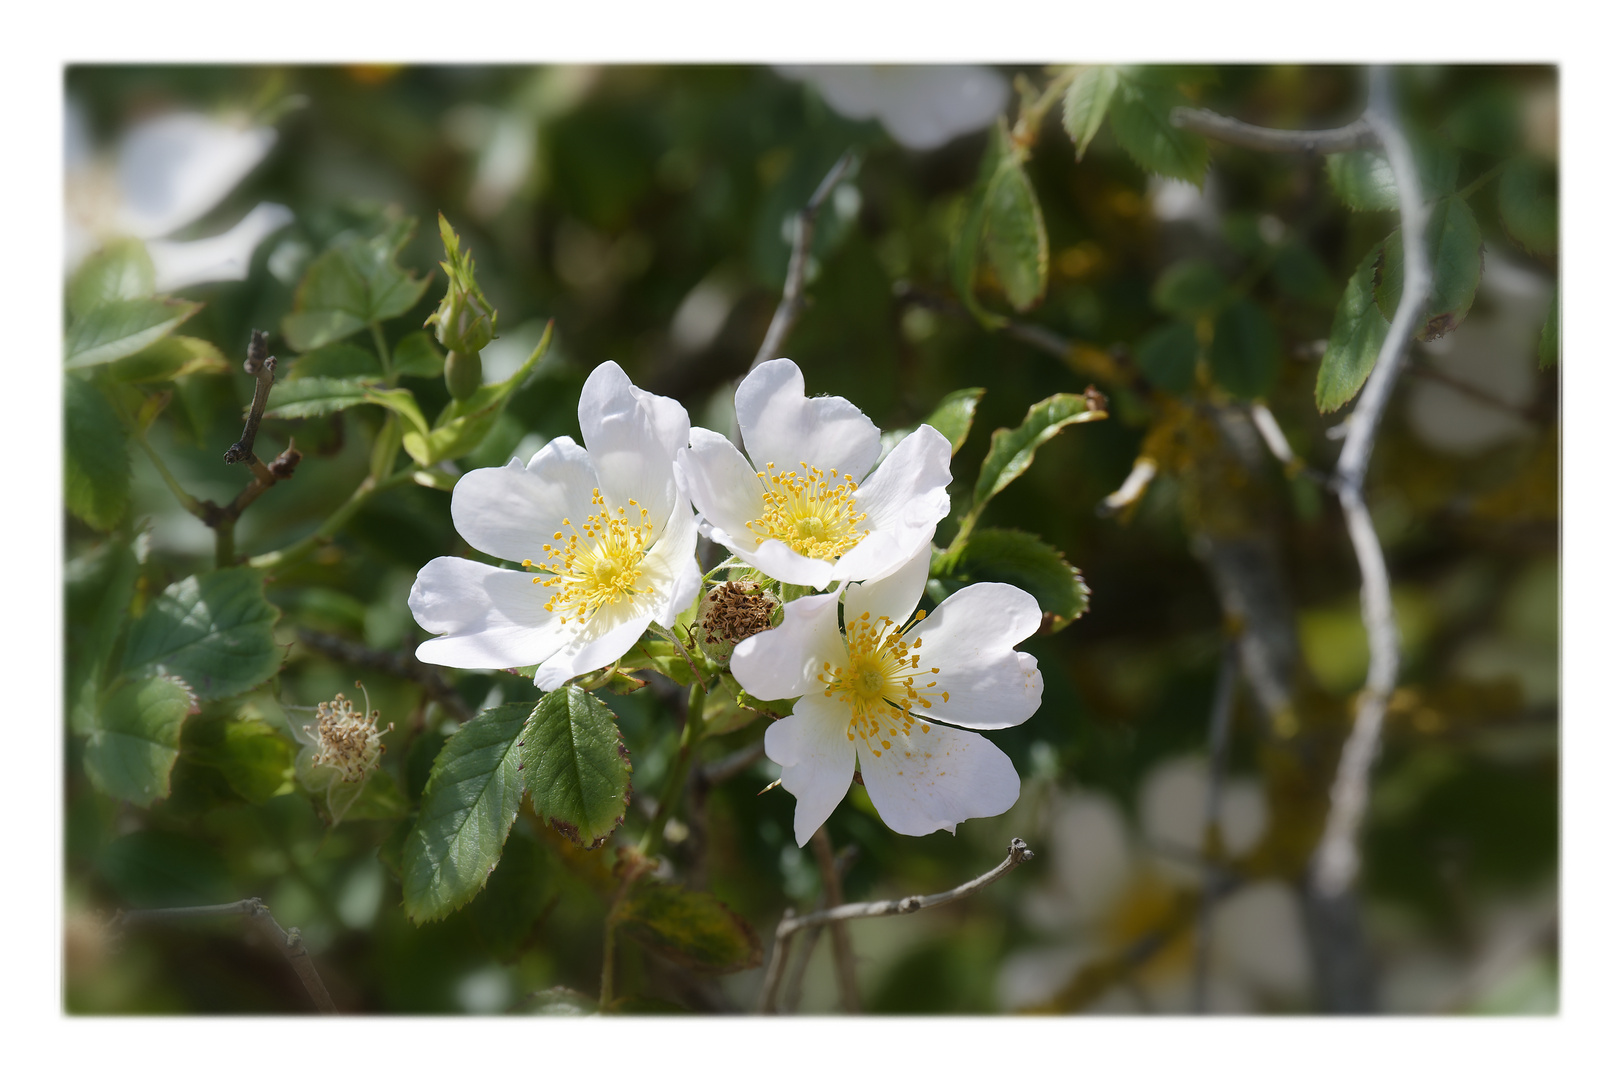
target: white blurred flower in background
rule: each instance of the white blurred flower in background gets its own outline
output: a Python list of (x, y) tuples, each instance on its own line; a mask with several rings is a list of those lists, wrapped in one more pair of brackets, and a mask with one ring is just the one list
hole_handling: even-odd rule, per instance
[[(1209, 781), (1205, 760), (1193, 755), (1161, 764), (1147, 776), (1139, 792), (1137, 838), (1114, 801), (1103, 794), (1076, 789), (1054, 792), (1047, 807), (1042, 847), (1050, 869), (1048, 880), (1025, 897), (1025, 923), (1046, 939), (1042, 945), (1011, 954), (999, 974), (997, 992), (1003, 1008), (1018, 1009), (1051, 1001), (1085, 965), (1114, 957), (1160, 927), (1174, 912), (1180, 895), (1201, 889), (1199, 862)], [(1214, 1013), (1254, 1012), (1262, 1005), (1305, 998), (1309, 990), (1308, 950), (1296, 894), (1279, 881), (1246, 882), (1217, 902), (1213, 909), (1207, 998)], [(1187, 929), (1175, 935), (1123, 982), (1086, 1006), (1092, 1012), (1189, 1012), (1195, 961), (1194, 933)], [(1231, 856), (1242, 856), (1259, 842), (1267, 830), (1267, 804), (1259, 787), (1251, 781), (1229, 780), (1224, 786), (1218, 813), (1225, 845)]]
[(1534, 426), (1516, 411), (1531, 404), (1537, 392), (1537, 345), (1555, 284), (1546, 275), (1521, 267), (1490, 247), (1484, 253), (1482, 277), (1473, 310), (1456, 331), (1419, 347), (1425, 364), (1456, 385), (1428, 378), (1414, 379), (1407, 401), (1407, 419), (1416, 437), (1436, 450), (1469, 456), (1534, 433)]
[(835, 112), (854, 121), (877, 118), (891, 136), (908, 149), (924, 151), (938, 148), (954, 138), (987, 127), (1005, 107), (1010, 91), (1007, 81), (990, 68), (970, 65), (784, 65), (774, 69), (783, 77), (811, 83)]
[(288, 207), (262, 201), (225, 234), (185, 241), (164, 239), (192, 224), (216, 207), (267, 154), (277, 138), (273, 128), (229, 124), (198, 113), (174, 112), (140, 122), (123, 132), (113, 155), (96, 154), (82, 109), (70, 100), (65, 111), (65, 271), (70, 274), (99, 245), (116, 238), (131, 237), (144, 241), (154, 267), (156, 291), (166, 292), (205, 282), (245, 279), (254, 250), (269, 235), (294, 220)]

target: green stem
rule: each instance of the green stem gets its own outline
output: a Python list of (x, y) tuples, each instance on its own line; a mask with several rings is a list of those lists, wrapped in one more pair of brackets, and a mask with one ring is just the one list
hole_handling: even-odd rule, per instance
[(388, 386), (394, 386), (396, 382), (396, 376), (392, 368), (391, 355), (379, 321), (373, 321), (369, 325), (374, 345), (379, 357)]
[(626, 870), (626, 875), (614, 896), (605, 920), (604, 929), (603, 958), (600, 981), (599, 1013), (608, 1013), (613, 1001), (615, 936), (624, 900), (630, 889), (649, 864), (639, 861)]
[(234, 519), (227, 517), (222, 519), (214, 525), (215, 539), (215, 559), (217, 570), (229, 567), (235, 562)]
[(702, 682), (695, 681), (690, 690), (687, 711), (676, 757), (671, 764), (656, 813), (645, 834), (638, 850), (641, 855), (651, 857), (657, 854), (663, 842), (664, 828), (685, 787), (692, 760), (694, 746), (701, 736), (706, 693)]
[(281, 568), (300, 561), (331, 540), (372, 496), (409, 481), (416, 468), (408, 465), (380, 482), (369, 476), (362, 481), (343, 504), (333, 511), (317, 530), (302, 540), (290, 546), (250, 558), (247, 562), (249, 566), (259, 569)]

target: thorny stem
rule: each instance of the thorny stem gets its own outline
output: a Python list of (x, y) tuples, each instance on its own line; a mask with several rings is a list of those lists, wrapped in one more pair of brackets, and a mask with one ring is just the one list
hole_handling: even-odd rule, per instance
[(703, 727), (703, 711), (706, 695), (702, 680), (696, 679), (690, 688), (686, 715), (675, 759), (671, 762), (655, 814), (638, 848), (638, 854), (647, 857), (656, 856), (663, 843), (665, 826), (685, 788), (689, 769), (693, 758), (693, 748), (700, 738)]
[(1368, 800), (1368, 776), (1379, 750), (1380, 731), (1399, 667), (1398, 639), (1386, 562), (1363, 496), (1363, 486), (1378, 426), (1396, 383), (1411, 338), (1424, 313), (1433, 278), (1424, 241), (1427, 214), (1411, 150), (1396, 121), (1389, 69), (1378, 65), (1371, 70), (1369, 107), (1365, 116), (1390, 161), (1397, 190), (1405, 255), (1405, 278), (1398, 307), (1367, 382), (1345, 427), (1346, 435), (1333, 480), (1363, 579), (1362, 610), (1370, 657), (1365, 686), (1359, 698), (1353, 727), (1339, 760), (1323, 837), (1314, 858), (1312, 884), (1319, 896), (1332, 899), (1345, 892), (1358, 872), (1357, 835)]
[(782, 979), (791, 940), (799, 930), (850, 919), (907, 914), (953, 902), (970, 895), (1000, 879), (1019, 865), (1031, 859), (1035, 854), (1019, 837), (1010, 841), (1005, 859), (991, 870), (953, 889), (937, 894), (911, 896), (895, 900), (846, 904), (817, 911), (797, 917), (792, 908), (788, 909), (776, 928), (772, 953), (768, 965), (758, 1009), (762, 1014), (775, 1012), (778, 986)]
[(337, 1011), (304, 945), (299, 931), (295, 926), (284, 930), (259, 898), (251, 898), (234, 903), (191, 907), (119, 911), (110, 922), (109, 929), (114, 930), (151, 923), (180, 919), (229, 915), (247, 916), (274, 931), (274, 939), (296, 973), (319, 1011), (325, 1014), (336, 1015)]
[(1374, 148), (1380, 145), (1377, 135), (1365, 117), (1339, 128), (1314, 131), (1292, 131), (1259, 127), (1203, 109), (1177, 107), (1171, 111), (1171, 122), (1176, 127), (1237, 146), (1268, 152), (1324, 154)]
[(855, 150), (847, 150), (825, 176), (795, 220), (791, 250), (783, 293), (761, 345), (751, 364), (751, 370), (777, 356), (789, 332), (804, 306), (803, 292), (811, 242), (817, 217), (823, 204), (856, 161)]

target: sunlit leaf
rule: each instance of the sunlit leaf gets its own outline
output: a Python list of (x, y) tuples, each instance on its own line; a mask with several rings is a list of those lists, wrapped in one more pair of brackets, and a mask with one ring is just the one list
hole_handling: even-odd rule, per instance
[(993, 432), (990, 446), (973, 490), (971, 504), (973, 513), (1021, 474), (1030, 466), (1037, 448), (1068, 426), (1105, 418), (1105, 413), (1096, 410), (1084, 395), (1064, 393), (1054, 395), (1031, 406), (1020, 426), (1013, 429), (1000, 428)]
[(120, 685), (101, 702), (85, 750), (85, 770), (97, 788), (106, 794), (144, 807), (169, 795), (171, 770), (178, 756), (181, 727), (187, 715), (197, 711), (197, 700), (184, 680), (171, 675), (158, 675)]
[(1125, 78), (1120, 81), (1108, 110), (1113, 134), (1133, 160), (1145, 171), (1183, 180), (1198, 185), (1203, 183), (1208, 161), (1208, 145), (1203, 137), (1171, 125), (1171, 109), (1188, 103), (1175, 88), (1160, 82)]
[(112, 530), (123, 517), (129, 505), (131, 474), (127, 437), (123, 423), (100, 389), (89, 379), (70, 376), (64, 379), (63, 479), (67, 508), (87, 524), (102, 531)]
[[(1327, 155), (1325, 167), (1333, 189), (1349, 209), (1356, 211), (1396, 210), (1399, 206), (1395, 177), (1385, 156), (1376, 150), (1358, 150)], [(1451, 193), (1454, 189), (1458, 171), (1458, 156), (1446, 145), (1427, 139), (1410, 137), (1410, 146), (1424, 199), (1429, 201)]]
[(308, 351), (344, 338), (368, 326), (406, 313), (420, 300), (430, 280), (401, 269), (395, 260), (415, 228), (415, 218), (396, 223), (374, 238), (346, 235), (310, 264), (295, 293), (293, 311), (282, 320), (283, 334), (296, 350)]
[(1017, 311), (1027, 311), (1042, 298), (1047, 286), (1049, 255), (1047, 232), (1041, 209), (1024, 167), (1023, 158), (1010, 144), (988, 185), (985, 198), (984, 250), (1010, 304)]
[(74, 273), (67, 286), (66, 300), (69, 313), (77, 318), (104, 304), (115, 301), (144, 299), (152, 296), (155, 290), (155, 272), (144, 243), (135, 238), (122, 238), (111, 241), (86, 258)]
[(212, 343), (199, 338), (170, 334), (137, 353), (112, 362), (107, 368), (108, 377), (121, 382), (156, 382), (169, 381), (193, 374), (225, 374), (232, 368), (219, 350)]
[(325, 377), (311, 377), (273, 383), (264, 415), (272, 420), (321, 416), (372, 402), (368, 394), (378, 384), (371, 381)]
[[(1430, 341), (1451, 332), (1463, 321), (1472, 304), (1481, 275), (1483, 252), (1481, 235), (1474, 216), (1464, 200), (1454, 195), (1434, 205), (1427, 223), (1426, 240), (1433, 278), (1432, 290), (1415, 338)], [(1404, 255), (1401, 231), (1394, 231), (1383, 244), (1373, 272), (1376, 302), (1388, 322), (1394, 317), (1402, 293)]]
[(967, 583), (984, 581), (1003, 582), (1019, 587), (1035, 597), (1045, 614), (1044, 631), (1051, 632), (1061, 629), (1087, 611), (1090, 592), (1079, 572), (1060, 552), (1036, 536), (1017, 530), (997, 528), (980, 528), (971, 533), (964, 547), (956, 553), (936, 555), (931, 567), (931, 577), (958, 579)]
[(421, 377), (438, 377), (442, 375), (445, 363), (445, 356), (427, 331), (414, 331), (395, 344), (392, 354), (393, 367), (397, 374)]
[(535, 813), (577, 844), (589, 848), (601, 846), (622, 821), (630, 796), (631, 765), (613, 713), (591, 693), (573, 685), (549, 692), (536, 706), (523, 733), (521, 748), (525, 784)]
[(985, 392), (984, 388), (964, 388), (944, 396), (923, 423), (936, 429), (950, 441), (953, 455), (961, 448), (973, 423), (978, 404)]
[(414, 922), (436, 921), (471, 900), (483, 887), (500, 858), (507, 835), (519, 811), (524, 779), (520, 769), (519, 739), (534, 705), (519, 702), (481, 712), (452, 735), (436, 758), (422, 797), (422, 809), (404, 844), (402, 855), (402, 888), (406, 914)]
[(270, 678), (279, 669), (283, 652), (271, 632), (278, 611), (264, 600), (262, 574), (245, 566), (214, 571), (174, 583), (153, 599), (131, 629), (124, 655), (124, 667), (135, 675), (172, 674), (184, 679), (204, 702), (241, 693)]
[(114, 300), (98, 305), (73, 321), (67, 331), (64, 349), (66, 369), (78, 369), (111, 362), (141, 351), (166, 335), (201, 309), (201, 304), (181, 300), (149, 298)]
[(525, 363), (511, 376), (500, 383), (484, 385), (464, 400), (452, 400), (438, 417), (431, 431), (424, 424), (421, 430), (408, 430), (401, 440), (405, 450), (420, 465), (426, 467), (441, 461), (454, 460), (476, 449), (489, 432), (506, 403), (548, 351), (553, 335), (553, 323), (549, 320), (540, 340)]
[(1336, 311), (1316, 382), (1315, 400), (1320, 412), (1332, 412), (1352, 400), (1372, 371), (1390, 324), (1374, 301), (1374, 268), (1382, 248), (1379, 244), (1369, 252), (1350, 278)]
[(1109, 65), (1090, 65), (1082, 68), (1067, 88), (1062, 103), (1062, 124), (1076, 147), (1076, 159), (1080, 161), (1087, 147), (1103, 122), (1115, 92), (1118, 80), (1117, 68)]

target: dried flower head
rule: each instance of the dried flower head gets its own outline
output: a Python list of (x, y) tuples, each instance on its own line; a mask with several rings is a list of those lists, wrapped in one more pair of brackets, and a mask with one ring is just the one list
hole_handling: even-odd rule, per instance
[(747, 638), (772, 628), (775, 615), (781, 607), (779, 600), (755, 582), (725, 582), (710, 591), (701, 602), (697, 615), (699, 645), (706, 656), (720, 664), (728, 663), (736, 645)]
[(332, 701), (317, 705), (317, 722), (315, 726), (305, 725), (303, 731), (314, 740), (315, 751), (310, 764), (337, 769), (337, 782), (358, 783), (376, 765), (383, 751), (381, 735), (393, 730), (393, 723), (380, 731), (376, 726), (381, 711), (371, 709), (368, 694), (365, 711), (357, 711), (351, 702), (340, 692)]

